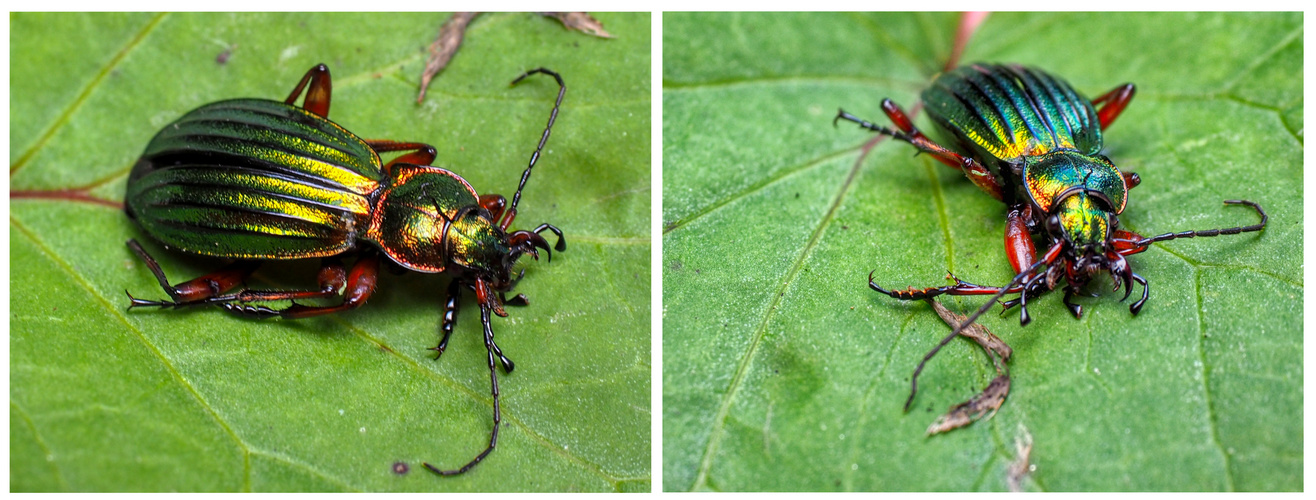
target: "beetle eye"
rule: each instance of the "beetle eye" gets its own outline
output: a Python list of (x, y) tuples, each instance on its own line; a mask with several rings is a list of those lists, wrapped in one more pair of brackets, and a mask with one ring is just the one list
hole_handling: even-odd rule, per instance
[(1061, 224), (1058, 215), (1051, 215), (1047, 220), (1048, 229), (1053, 229), (1051, 230), (1059, 229)]

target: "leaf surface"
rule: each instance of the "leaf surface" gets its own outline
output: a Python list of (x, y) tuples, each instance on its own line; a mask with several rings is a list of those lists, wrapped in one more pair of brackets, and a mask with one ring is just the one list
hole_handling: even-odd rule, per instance
[[(11, 486), (15, 491), (518, 491), (523, 490), (648, 491), (650, 482), (650, 224), (650, 22), (647, 14), (599, 14), (616, 38), (609, 41), (570, 32), (554, 20), (531, 14), (485, 14), (473, 21), (461, 50), (431, 86), (424, 104), (415, 103), (425, 51), (448, 14), (17, 14), (11, 17), (11, 193), (10, 444)], [(366, 138), (423, 141), (439, 149), (436, 164), (462, 174), (480, 193), (512, 194), (543, 129), (558, 88), (551, 78), (536, 76), (509, 88), (509, 81), (529, 69), (543, 66), (560, 72), (569, 88), (552, 135), (519, 206), (518, 229), (550, 221), (565, 232), (570, 247), (549, 260), (521, 259), (526, 275), (518, 287), (532, 302), (493, 322), (500, 347), (518, 364), (510, 375), (499, 371), (503, 422), (497, 449), (469, 474), (438, 478), (421, 468), (423, 461), (454, 469), (483, 449), (491, 427), (492, 402), (478, 311), (467, 294), (448, 352), (433, 360), (447, 277), (383, 273), (368, 306), (347, 313), (295, 321), (245, 321), (212, 308), (178, 311), (128, 310), (124, 290), (151, 300), (166, 296), (124, 242), (141, 239), (175, 283), (215, 270), (221, 263), (164, 251), (119, 211), (129, 170), (155, 132), (191, 108), (230, 97), (284, 98), (310, 66), (325, 62), (333, 74), (332, 120)], [(267, 263), (249, 282), (254, 287), (312, 286), (317, 262)]]
[[(1302, 490), (1302, 14), (992, 14), (968, 43), (963, 61), (1020, 62), (1047, 69), (1091, 98), (1127, 81), (1137, 83), (1138, 95), (1105, 135), (1105, 152), (1120, 168), (1141, 174), (1120, 224), (1144, 235), (1255, 224), (1256, 214), (1220, 201), (1239, 198), (1258, 201), (1271, 215), (1265, 232), (1160, 243), (1129, 261), (1151, 283), (1151, 300), (1135, 318), (1104, 277), (1093, 286), (1081, 319), (1072, 318), (1055, 292), (1029, 303), (1034, 322), (1021, 329), (1015, 312), (981, 321), (1013, 348), (1011, 393), (995, 417), (943, 435), (925, 437), (924, 429), (947, 408), (979, 391), (996, 375), (988, 358), (966, 339), (955, 340), (927, 365), (911, 412), (901, 412), (915, 365), (949, 331), (924, 302), (900, 302), (867, 289), (867, 274), (888, 288), (940, 286), (947, 271), (977, 284), (1000, 285), (1014, 275), (1001, 249), (1005, 208), (956, 172), (900, 143), (884, 139), (863, 157), (860, 148), (874, 136), (850, 124), (830, 126), (838, 107), (883, 125), (882, 97), (912, 108), (920, 91), (949, 58), (959, 18), (953, 14), (664, 14), (663, 470), (665, 490), (1005, 490), (1016, 438), (1031, 432), (1033, 470), (1023, 487), (1035, 490)], [(949, 309), (969, 315), (984, 297), (942, 298)], [(915, 123), (933, 129), (921, 113)]]

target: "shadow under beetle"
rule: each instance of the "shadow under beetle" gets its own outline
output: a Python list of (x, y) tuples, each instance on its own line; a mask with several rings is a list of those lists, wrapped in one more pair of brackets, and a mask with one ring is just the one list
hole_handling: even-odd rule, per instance
[[(1017, 275), (1004, 287), (980, 286), (949, 275), (955, 285), (905, 290), (887, 290), (869, 278), (869, 288), (894, 298), (911, 301), (943, 295), (993, 295), (988, 301), (926, 355), (913, 374), (907, 410), (917, 390), (917, 377), (928, 360), (1006, 294), (1019, 295), (1003, 303), (1004, 310), (1019, 305), (1021, 326), (1030, 322), (1026, 302), (1064, 283), (1064, 303), (1075, 317), (1081, 317), (1082, 307), (1070, 301), (1086, 284), (1105, 271), (1112, 275), (1116, 292), (1123, 284), (1127, 300), (1134, 280), (1143, 286), (1142, 296), (1129, 307), (1136, 316), (1148, 298), (1148, 281), (1134, 272), (1124, 256), (1142, 252), (1152, 243), (1180, 238), (1205, 237), (1263, 230), (1268, 217), (1258, 204), (1247, 200), (1226, 200), (1224, 204), (1249, 206), (1259, 212), (1261, 223), (1249, 226), (1163, 234), (1149, 238), (1119, 228), (1118, 216), (1126, 207), (1128, 190), (1142, 182), (1137, 174), (1122, 172), (1102, 153), (1102, 133), (1119, 116), (1136, 92), (1133, 83), (1122, 85), (1091, 101), (1077, 94), (1067, 82), (1039, 70), (1015, 64), (976, 64), (963, 66), (939, 75), (920, 96), (930, 118), (958, 144), (958, 152), (933, 142), (917, 129), (901, 107), (884, 98), (881, 108), (898, 130), (870, 123), (841, 110), (833, 121), (847, 120), (867, 129), (908, 143), (953, 168), (961, 170), (977, 187), (1006, 204), (1005, 251)], [(1040, 260), (1033, 240), (1036, 235), (1047, 247)]]
[[(460, 175), (432, 165), (438, 151), (424, 143), (361, 139), (328, 119), (332, 84), (328, 68), (322, 63), (308, 70), (286, 100), (233, 99), (200, 106), (166, 127), (153, 138), (128, 178), (125, 211), (146, 233), (163, 244), (191, 254), (237, 259), (219, 271), (171, 287), (159, 265), (134, 239), (127, 243), (146, 263), (171, 300), (153, 301), (131, 297), (131, 306), (181, 307), (214, 304), (240, 316), (301, 318), (352, 309), (363, 305), (375, 289), (382, 256), (402, 268), (423, 273), (446, 273), (453, 276), (447, 291), (436, 358), (444, 353), (455, 324), (461, 290), (473, 290), (480, 308), (493, 397), (493, 425), (487, 447), (462, 467), (446, 471), (424, 462), (424, 467), (443, 476), (469, 471), (496, 447), (501, 419), (495, 355), (509, 374), (515, 366), (495, 344), (490, 315), (508, 316), (502, 305), (525, 305), (525, 295), (505, 298), (525, 272), (512, 276), (512, 267), (525, 253), (538, 260), (538, 248), (553, 254), (540, 233), (548, 229), (557, 236), (556, 250), (566, 250), (561, 230), (549, 224), (509, 233), (522, 191), (548, 139), (567, 87), (557, 73), (540, 67), (513, 79), (512, 85), (535, 73), (552, 76), (560, 86), (550, 117), (509, 206), (500, 194), (479, 195)], [(251, 290), (243, 282), (265, 260), (323, 258), (315, 290)], [(299, 300), (341, 297), (340, 305), (312, 306), (295, 303)], [(279, 310), (251, 303), (293, 299), (293, 305)], [(384, 164), (379, 153), (407, 152)], [(343, 266), (342, 256), (357, 256), (349, 270)], [(294, 104), (305, 88), (303, 107)]]

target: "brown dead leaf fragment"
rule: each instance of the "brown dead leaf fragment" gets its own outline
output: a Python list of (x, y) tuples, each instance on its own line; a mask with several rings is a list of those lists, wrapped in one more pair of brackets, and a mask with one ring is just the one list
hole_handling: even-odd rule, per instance
[(423, 72), (417, 103), (423, 102), (428, 87), (433, 78), (449, 63), (461, 44), (467, 27), (478, 13), (472, 12), (461, 12), (453, 14), (442, 26), (438, 36), (429, 47), (430, 54)]
[(1033, 470), (1030, 460), (1031, 449), (1033, 444), (1031, 434), (1021, 424), (1019, 428), (1021, 435), (1016, 438), (1016, 458), (1009, 466), (1007, 472), (1007, 484), (1010, 491), (1015, 492), (1023, 491), (1023, 481), (1028, 474)]
[(989, 412), (993, 414), (1000, 408), (1009, 392), (1010, 382), (1009, 376), (1002, 374), (997, 377), (979, 394), (967, 401), (951, 407), (949, 411), (937, 419), (927, 430), (927, 435), (932, 435), (965, 426), (979, 419)]
[(568, 29), (582, 32), (594, 36), (602, 38), (613, 38), (613, 35), (604, 30), (600, 22), (585, 12), (547, 12), (541, 14), (547, 16), (552, 17), (558, 20)]
[[(1009, 393), (1010, 381), (1008, 366), (1004, 364), (1012, 354), (1012, 349), (981, 324), (970, 324), (961, 331), (959, 335), (972, 339), (989, 354), (993, 361), (998, 375), (984, 390), (967, 401), (954, 406), (945, 414), (939, 417), (927, 430), (927, 435), (937, 434), (965, 426), (980, 419), (989, 412), (993, 414), (1001, 407)], [(968, 317), (951, 312), (938, 302), (930, 298), (926, 300), (933, 308), (940, 318), (954, 330)]]
[[(972, 339), (985, 349), (996, 354), (1003, 360), (1008, 360), (1012, 354), (1012, 349), (985, 327), (979, 324), (971, 324), (962, 331), (960, 335)], [(957, 328), (968, 317), (951, 312), (938, 302), (930, 298), (926, 300), (933, 308), (940, 318), (948, 324), (953, 329)], [(998, 373), (1001, 371), (998, 366)]]

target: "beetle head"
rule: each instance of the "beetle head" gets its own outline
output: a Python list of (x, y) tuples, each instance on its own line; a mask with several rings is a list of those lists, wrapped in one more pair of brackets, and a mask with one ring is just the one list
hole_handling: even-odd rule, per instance
[(497, 291), (505, 291), (511, 288), (511, 270), (517, 252), (509, 242), (508, 236), (493, 220), (487, 211), (477, 206), (469, 206), (458, 211), (447, 229), (447, 254), (451, 263), (459, 268), (462, 274), (482, 280), (490, 285)]
[(1046, 228), (1056, 245), (1063, 245), (1065, 249), (1062, 268), (1071, 286), (1080, 287), (1102, 272), (1109, 272), (1115, 279), (1115, 289), (1125, 285), (1127, 298), (1132, 277), (1132, 270), (1122, 255), (1116, 251), (1113, 239), (1118, 220), (1105, 197), (1093, 195), (1091, 191), (1073, 190), (1053, 205), (1053, 213), (1046, 218)]
[[(521, 257), (528, 254), (535, 260), (539, 259), (539, 249), (546, 250), (551, 261), (551, 250), (545, 239), (536, 232), (521, 230), (509, 234), (502, 230), (487, 210), (477, 206), (472, 206), (459, 211), (448, 228), (448, 249), (451, 263), (457, 266), (469, 277), (481, 279), (492, 287), (493, 291), (506, 292), (513, 288), (518, 278), (512, 278), (512, 269)], [(559, 251), (563, 248), (559, 239)]]

